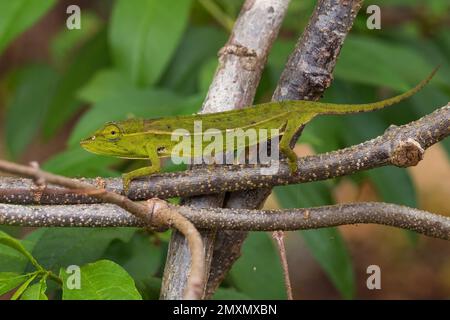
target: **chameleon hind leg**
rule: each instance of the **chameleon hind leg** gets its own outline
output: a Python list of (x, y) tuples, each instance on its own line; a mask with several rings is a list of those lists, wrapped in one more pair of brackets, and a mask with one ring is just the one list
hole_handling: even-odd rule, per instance
[(151, 166), (140, 168), (130, 172), (122, 174), (123, 188), (126, 195), (129, 189), (130, 184), (132, 180), (143, 176), (147, 176), (160, 171), (160, 161), (158, 156), (157, 151), (154, 147), (146, 147), (149, 158), (151, 162)]
[(312, 115), (301, 113), (297, 114), (294, 114), (292, 118), (288, 120), (285, 126), (284, 132), (279, 145), (280, 153), (286, 156), (291, 173), (295, 173), (298, 169), (297, 164), (297, 156), (293, 150), (292, 150), (290, 145), (293, 138), (300, 128), (312, 118)]

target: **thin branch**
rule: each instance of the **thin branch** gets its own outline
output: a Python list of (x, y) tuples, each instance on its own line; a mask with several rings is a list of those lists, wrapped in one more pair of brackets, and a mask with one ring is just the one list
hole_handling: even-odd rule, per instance
[[(200, 299), (203, 294), (203, 288), (205, 284), (204, 269), (204, 252), (202, 240), (200, 235), (191, 222), (177, 212), (175, 208), (169, 208), (165, 201), (157, 199), (150, 199), (145, 204), (134, 202), (126, 197), (116, 193), (108, 191), (102, 188), (98, 188), (90, 184), (50, 173), (40, 170), (37, 164), (33, 163), (29, 166), (20, 165), (6, 161), (0, 159), (0, 170), (9, 173), (28, 177), (35, 181), (40, 191), (40, 187), (48, 183), (55, 184), (67, 188), (73, 189), (79, 193), (88, 194), (103, 201), (117, 206), (132, 215), (139, 223), (142, 227), (151, 227), (154, 222), (158, 229), (170, 227), (174, 227), (182, 233), (187, 240), (192, 258), (192, 263), (189, 269), (190, 273), (188, 277), (186, 286), (183, 297), (186, 299)], [(51, 214), (47, 212), (43, 215), (48, 219), (52, 219)], [(7, 221), (0, 220), (0, 224), (7, 224)]]
[(285, 285), (288, 300), (293, 300), (293, 296), (291, 282), (289, 274), (289, 270), (286, 251), (285, 242), (285, 233), (282, 231), (275, 231), (271, 234), (276, 243), (280, 257), (281, 265), (282, 265)]
[[(143, 200), (153, 197), (165, 199), (170, 197), (217, 193), (227, 191), (237, 191), (322, 180), (348, 175), (365, 170), (388, 165), (393, 165), (403, 167), (416, 165), (423, 155), (424, 150), (450, 135), (450, 102), (449, 104), (418, 120), (402, 126), (390, 126), (383, 135), (358, 145), (327, 153), (299, 158), (298, 163), (298, 173), (292, 175), (284, 161), (281, 161), (279, 174), (273, 175), (262, 175), (259, 166), (223, 166), (212, 168), (197, 168), (187, 171), (159, 174), (132, 182), (129, 198), (133, 200)], [(94, 203), (100, 201), (96, 197), (49, 185), (43, 190), (35, 190), (33, 181), (26, 179), (1, 177), (0, 182), (0, 202), (22, 204), (69, 204)], [(120, 193), (122, 189), (122, 183), (120, 179), (101, 179), (106, 190)], [(92, 185), (98, 183), (93, 179), (72, 180)]]
[[(322, 228), (342, 225), (371, 223), (396, 227), (418, 232), (427, 236), (446, 240), (450, 240), (450, 217), (434, 214), (421, 210), (404, 206), (379, 202), (362, 203), (342, 204), (309, 208), (274, 210), (255, 210), (245, 209), (211, 208), (200, 209), (187, 206), (169, 206), (193, 223), (198, 229), (211, 229), (253, 231), (300, 230)], [(23, 206), (23, 205), (0, 204), (0, 224), (36, 227), (47, 227), (51, 226), (66, 227), (145, 227), (145, 223), (125, 210), (112, 204)], [(152, 228), (158, 229), (165, 226), (159, 219), (152, 219)]]

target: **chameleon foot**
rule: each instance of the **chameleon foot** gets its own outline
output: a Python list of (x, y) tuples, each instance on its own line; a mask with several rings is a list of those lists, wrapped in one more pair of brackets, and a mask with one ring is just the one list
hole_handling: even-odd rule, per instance
[(133, 178), (133, 177), (128, 174), (130, 173), (124, 173), (122, 176), (123, 190), (125, 195), (129, 194), (128, 193), (130, 184)]
[(292, 174), (296, 173), (298, 169), (297, 164), (297, 158), (294, 159), (296, 160), (292, 159), (288, 159), (288, 164), (290, 171)]

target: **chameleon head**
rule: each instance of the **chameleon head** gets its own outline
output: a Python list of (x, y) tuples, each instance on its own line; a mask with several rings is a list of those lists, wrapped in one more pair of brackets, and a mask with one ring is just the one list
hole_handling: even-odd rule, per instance
[(100, 129), (96, 131), (89, 137), (81, 141), (80, 144), (84, 149), (90, 152), (103, 155), (122, 156), (128, 156), (127, 149), (122, 142), (123, 135), (123, 131), (120, 125), (113, 122), (109, 122)]

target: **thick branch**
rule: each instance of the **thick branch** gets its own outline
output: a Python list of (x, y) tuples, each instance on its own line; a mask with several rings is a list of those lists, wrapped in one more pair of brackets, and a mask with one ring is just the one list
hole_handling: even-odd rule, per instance
[[(318, 100), (326, 88), (331, 84), (333, 71), (344, 40), (351, 28), (354, 20), (362, 4), (362, 0), (350, 0), (346, 1), (336, 0), (318, 0), (315, 8), (307, 26), (302, 36), (299, 40), (284, 69), (272, 99), (276, 101), (285, 100)], [(211, 296), (239, 255), (241, 244), (245, 238), (245, 233), (231, 233), (222, 238), (215, 249), (215, 259), (212, 270), (216, 273), (210, 275), (208, 282), (208, 296)], [(242, 193), (237, 192), (230, 195), (226, 207), (260, 208), (272, 190), (266, 187), (258, 190)], [(298, 131), (291, 144), (295, 143), (302, 130)]]
[[(322, 180), (348, 175), (361, 171), (387, 165), (395, 165), (403, 167), (417, 164), (425, 150), (432, 145), (450, 135), (450, 103), (432, 113), (406, 125), (389, 127), (383, 135), (361, 144), (340, 150), (318, 155), (303, 157), (298, 160), (298, 173), (292, 176), (283, 160), (280, 165), (280, 172), (276, 175), (262, 175), (259, 167), (251, 166), (244, 167), (238, 166), (227, 166), (211, 168), (198, 168), (187, 171), (154, 175), (150, 177), (132, 182), (129, 198), (136, 200), (142, 200), (154, 197), (165, 198), (180, 196), (217, 193), (227, 191), (235, 191)], [(6, 203), (29, 204), (65, 204), (94, 203), (100, 201), (95, 197), (53, 186), (49, 186), (44, 190), (37, 190), (31, 180), (15, 178), (0, 178), (0, 202)], [(103, 179), (102, 184), (106, 190), (118, 192), (122, 190), (121, 179)], [(93, 185), (99, 181), (85, 179), (84, 186), (88, 182)]]
[[(269, 51), (281, 25), (289, 0), (246, 0), (231, 33), (229, 40), (219, 53), (219, 66), (210, 87), (201, 111), (203, 113), (219, 112), (234, 109), (242, 108), (252, 103)], [(164, 274), (161, 295), (161, 299), (178, 299), (186, 283), (186, 271), (189, 260), (186, 243), (182, 236), (175, 232), (170, 243)], [(222, 206), (224, 194), (194, 197), (182, 201), (198, 208)], [(206, 273), (209, 274), (209, 268), (213, 252), (213, 248), (216, 232), (213, 230), (208, 232), (202, 232), (206, 253)]]
[[(399, 205), (375, 202), (334, 205), (302, 209), (260, 210), (217, 208), (198, 209), (187, 206), (169, 206), (192, 222), (197, 228), (206, 229), (262, 231), (311, 229), (353, 224), (371, 223), (396, 227), (415, 231), (431, 237), (450, 240), (450, 218), (420, 210)], [(20, 205), (0, 204), (0, 224), (39, 227), (57, 226), (62, 227), (144, 227), (145, 223), (125, 210), (112, 204), (25, 206)], [(157, 219), (153, 221), (153, 228), (160, 228), (161, 224)]]

